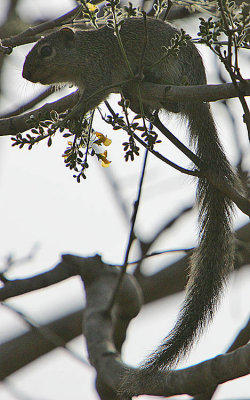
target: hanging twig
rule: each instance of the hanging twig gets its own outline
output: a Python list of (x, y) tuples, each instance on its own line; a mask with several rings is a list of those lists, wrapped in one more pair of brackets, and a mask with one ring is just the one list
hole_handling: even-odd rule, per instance
[(134, 208), (132, 217), (131, 221), (131, 225), (129, 237), (123, 265), (122, 264), (121, 270), (118, 281), (109, 305), (108, 307), (108, 311), (110, 312), (114, 304), (120, 288), (127, 269), (129, 253), (131, 248), (134, 236), (134, 228), (137, 215), (140, 202), (141, 196), (142, 187), (145, 174), (146, 164), (147, 164), (148, 150), (145, 151), (145, 152), (142, 171), (139, 185), (137, 198), (135, 202), (134, 203)]

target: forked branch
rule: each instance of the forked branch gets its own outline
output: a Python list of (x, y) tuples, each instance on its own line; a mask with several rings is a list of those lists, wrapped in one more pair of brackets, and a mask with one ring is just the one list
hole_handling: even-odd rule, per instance
[[(142, 298), (141, 289), (133, 276), (126, 274), (122, 283), (115, 306), (110, 315), (107, 311), (113, 291), (116, 286), (119, 273), (118, 269), (106, 265), (102, 262), (100, 257), (84, 258), (65, 254), (56, 274), (56, 269), (52, 274), (54, 282), (65, 279), (71, 275), (79, 275), (84, 283), (87, 299), (87, 303), (84, 315), (84, 332), (86, 336), (90, 361), (97, 373), (97, 390), (102, 400), (107, 399), (107, 392), (113, 400), (125, 399), (130, 400), (132, 396), (144, 394), (162, 396), (171, 396), (179, 394), (185, 394), (194, 395), (200, 393), (204, 390), (204, 385), (213, 386), (249, 374), (250, 356), (250, 345), (245, 346), (231, 353), (223, 355), (188, 368), (168, 373), (158, 372), (150, 376), (146, 375), (136, 368), (131, 368), (122, 362), (120, 353), (122, 345), (126, 337), (126, 333), (130, 320), (138, 314), (142, 304)], [(39, 286), (34, 278), (29, 278), (30, 290), (38, 289)], [(40, 279), (40, 287), (45, 287), (49, 276), (47, 272), (47, 276), (42, 274), (45, 279)], [(59, 268), (63, 263), (65, 273), (59, 277)], [(2, 299), (10, 297), (10, 293), (1, 296)], [(2, 288), (0, 293), (4, 293)]]

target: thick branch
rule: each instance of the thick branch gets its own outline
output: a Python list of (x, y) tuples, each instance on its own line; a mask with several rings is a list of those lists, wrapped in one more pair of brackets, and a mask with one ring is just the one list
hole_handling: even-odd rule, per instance
[(218, 174), (215, 174), (205, 167), (203, 161), (195, 154), (188, 148), (167, 129), (161, 122), (157, 114), (155, 116), (153, 124), (181, 151), (196, 165), (200, 168), (200, 176), (204, 177), (214, 186), (226, 196), (232, 200), (237, 206), (241, 211), (250, 217), (250, 200), (242, 195), (231, 185), (230, 185), (223, 180), (218, 178)]
[[(6, 280), (4, 287), (0, 288), (0, 301), (4, 301), (12, 297), (18, 296), (27, 293), (44, 288), (50, 286), (80, 274), (77, 268), (74, 268), (75, 264), (69, 264), (64, 261), (64, 255), (62, 261), (50, 270), (40, 274), (33, 276), (29, 278), (12, 280), (12, 281)], [(95, 264), (100, 257), (97, 255), (93, 257), (88, 257), (84, 258), (86, 264), (90, 265), (90, 267)]]
[[(229, 348), (226, 353), (229, 353), (242, 346), (243, 346), (249, 342), (250, 332), (250, 319), (249, 319), (245, 327), (241, 329), (241, 330), (230, 347)], [(208, 387), (204, 388), (207, 389), (202, 393), (197, 396), (196, 395), (194, 400), (210, 400), (212, 397), (217, 388), (217, 384), (216, 386), (207, 388)]]
[[(238, 92), (235, 87), (233, 83), (218, 84), (210, 85), (181, 86), (161, 85), (148, 82), (143, 82), (141, 88), (142, 99), (154, 98), (153, 99), (162, 102), (160, 101), (180, 102), (178, 101), (186, 102), (195, 101), (210, 102), (237, 97), (238, 97)], [(250, 96), (250, 79), (246, 79), (244, 84), (242, 83), (238, 83), (238, 87), (244, 96)]]
[(82, 326), (83, 310), (79, 310), (45, 325), (43, 325), (35, 330), (30, 330), (30, 331), (12, 339), (7, 342), (0, 344), (0, 381), (4, 379), (10, 375), (43, 355), (56, 348), (56, 344), (49, 340), (43, 335), (42, 330), (50, 331), (56, 334), (66, 343), (78, 336), (82, 334)]
[[(187, 270), (189, 257), (185, 256), (176, 262), (149, 276), (137, 271), (136, 278), (143, 292), (144, 299), (144, 303), (148, 303), (181, 291), (183, 290), (186, 284), (188, 272)], [(71, 266), (65, 261), (65, 256), (63, 256), (63, 260), (50, 270), (29, 278), (10, 280), (6, 281), (4, 287), (0, 288), (0, 301), (4, 301), (8, 299), (50, 286), (57, 283), (79, 274), (78, 269)], [(250, 222), (236, 231), (235, 235), (237, 240), (236, 247), (235, 270), (250, 263), (250, 251), (249, 247), (250, 235)], [(91, 268), (94, 269), (95, 264), (99, 262), (99, 256), (89, 257), (84, 258), (86, 265), (90, 265)]]
[(21, 132), (25, 132), (35, 126), (35, 123), (27, 123), (27, 119), (28, 120), (32, 114), (37, 118), (44, 120), (50, 118), (50, 111), (55, 110), (59, 113), (64, 112), (66, 109), (71, 108), (75, 105), (78, 99), (78, 91), (77, 91), (64, 97), (56, 101), (49, 103), (47, 103), (39, 108), (33, 111), (17, 116), (6, 118), (0, 120), (0, 136), (10, 136), (8, 135), (14, 136)]
[[(182, 291), (186, 285), (188, 277), (188, 272), (189, 256), (185, 256), (173, 264), (172, 264), (149, 276), (145, 275), (138, 271), (136, 277), (142, 289), (144, 297), (144, 303), (148, 303)], [(237, 239), (236, 248), (235, 269), (238, 269), (242, 266), (250, 264), (250, 250), (249, 246), (250, 242), (250, 222), (236, 231), (235, 235)]]
[(35, 107), (39, 103), (44, 100), (53, 93), (55, 92), (55, 87), (52, 86), (46, 89), (36, 97), (19, 107), (15, 109), (14, 110), (0, 115), (0, 120), (3, 119), (4, 119), (21, 114)]
[(119, 325), (119, 330), (125, 329), (121, 338), (125, 339), (127, 327), (130, 319), (138, 313), (141, 305), (141, 297), (139, 288), (131, 276), (126, 275), (119, 292), (115, 307), (110, 315), (107, 311), (113, 291), (117, 282), (117, 270), (111, 269), (101, 264), (94, 270), (87, 270), (81, 267), (82, 258), (68, 255), (64, 260), (77, 265), (86, 289), (87, 302), (84, 323), (90, 362), (95, 367), (97, 374), (97, 390), (102, 400), (110, 398), (114, 400), (121, 398), (119, 390), (121, 390), (127, 400), (142, 394), (165, 396), (170, 396), (178, 394), (187, 394), (192, 395), (202, 392), (205, 385), (215, 385), (249, 374), (250, 356), (250, 345), (245, 346), (232, 353), (215, 358), (186, 369), (168, 373), (160, 372), (145, 374), (144, 370), (128, 368), (120, 359), (120, 345), (123, 341), (116, 342), (116, 329)]
[(160, 372), (156, 373), (154, 378), (137, 371), (131, 370), (132, 379), (128, 381), (128, 395), (133, 396), (143, 394), (163, 396), (170, 396), (183, 394), (194, 395), (202, 392), (207, 385), (216, 384), (220, 384), (246, 375), (250, 373), (250, 343), (230, 353), (218, 356), (214, 358), (185, 369), (174, 371), (168, 373)]
[[(197, 101), (215, 101), (228, 98), (237, 97), (237, 92), (232, 83), (216, 85), (179, 86), (161, 85), (148, 82), (143, 82), (141, 85), (141, 92), (142, 100), (150, 97), (154, 101), (169, 101), (173, 102), (180, 101), (184, 102)], [(0, 121), (0, 136), (15, 135), (20, 132), (23, 132), (32, 128), (26, 124), (26, 121), (31, 114), (37, 115), (41, 112), (41, 118), (47, 118), (47, 113), (53, 109), (58, 112), (62, 112), (71, 107), (77, 102), (78, 98), (75, 91), (75, 95), (69, 95), (59, 100), (52, 103), (49, 103), (31, 113), (27, 113), (17, 117), (2, 119)], [(246, 84), (244, 86), (241, 82), (239, 85), (244, 95), (250, 95), (250, 80), (246, 80)]]
[[(28, 332), (22, 335), (0, 345), (0, 380), (4, 378), (36, 359), (40, 356), (54, 349), (56, 345), (47, 340), (42, 333), (39, 335), (39, 328), (34, 331)], [(187, 280), (187, 257), (183, 257), (181, 260), (173, 264), (150, 276), (145, 276), (138, 272), (136, 276), (142, 290), (145, 304), (183, 290)], [(50, 271), (44, 273), (30, 278), (16, 280), (7, 282), (5, 288), (0, 289), (0, 298), (3, 300), (16, 296), (54, 284), (75, 275), (79, 272), (79, 268), (74, 264), (68, 262), (64, 257), (63, 261)], [(46, 328), (58, 334), (66, 342), (81, 334), (82, 315), (82, 311), (78, 311), (46, 325)], [(237, 260), (236, 269), (250, 263), (249, 239), (250, 237), (250, 223), (237, 230), (236, 234), (238, 247), (236, 262)], [(81, 259), (81, 263), (89, 266), (89, 271), (95, 274), (96, 264), (100, 263), (100, 257), (89, 257), (91, 258)], [(124, 329), (122, 324), (117, 326), (116, 335), (116, 345), (119, 350), (124, 339)], [(110, 271), (114, 271), (113, 266)], [(69, 334), (73, 336), (67, 336)]]

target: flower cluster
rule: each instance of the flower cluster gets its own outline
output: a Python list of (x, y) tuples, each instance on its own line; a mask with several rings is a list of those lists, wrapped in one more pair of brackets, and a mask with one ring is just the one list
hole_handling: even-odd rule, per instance
[(96, 131), (92, 127), (92, 115), (88, 114), (82, 121), (69, 120), (64, 123), (63, 118), (68, 114), (63, 114), (59, 115), (56, 111), (51, 111), (49, 119), (41, 121), (33, 115), (29, 119), (26, 123), (30, 123), (34, 126), (29, 133), (24, 136), (20, 133), (13, 137), (12, 136), (13, 145), (22, 148), (27, 145), (29, 150), (31, 150), (35, 144), (47, 139), (47, 144), (49, 148), (52, 144), (52, 139), (59, 130), (63, 137), (68, 139), (67, 146), (63, 154), (64, 161), (67, 167), (76, 172), (77, 174), (73, 175), (79, 183), (81, 178), (86, 178), (85, 172), (88, 167), (88, 163), (87, 161), (88, 155), (97, 157), (103, 167), (108, 167), (111, 162), (107, 157), (107, 150), (103, 150), (102, 146), (108, 147), (111, 143), (111, 140), (101, 133)]

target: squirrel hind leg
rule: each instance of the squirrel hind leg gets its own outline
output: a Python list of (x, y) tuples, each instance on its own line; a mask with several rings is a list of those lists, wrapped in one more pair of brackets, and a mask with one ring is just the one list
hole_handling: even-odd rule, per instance
[(175, 113), (179, 113), (181, 112), (181, 108), (179, 103), (175, 102), (161, 102), (161, 107), (165, 110), (169, 112)]
[(142, 112), (147, 116), (152, 114), (154, 110), (151, 107), (144, 103), (142, 104), (143, 108), (143, 110), (141, 108), (140, 102), (139, 101), (137, 97), (131, 96), (132, 95), (125, 91), (123, 91), (123, 97), (129, 101), (129, 106), (130, 110), (136, 114), (142, 114)]

